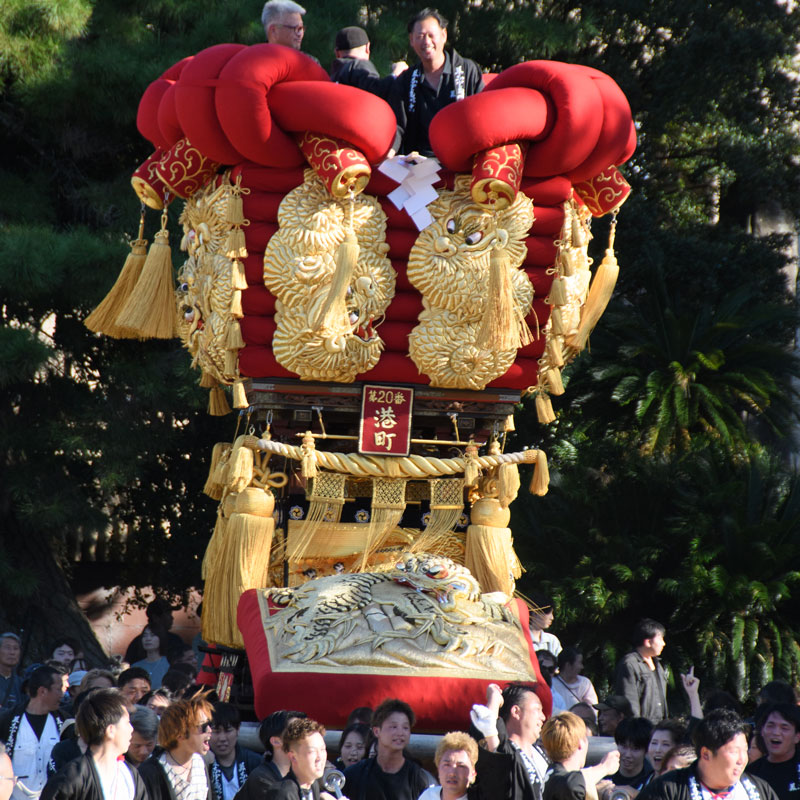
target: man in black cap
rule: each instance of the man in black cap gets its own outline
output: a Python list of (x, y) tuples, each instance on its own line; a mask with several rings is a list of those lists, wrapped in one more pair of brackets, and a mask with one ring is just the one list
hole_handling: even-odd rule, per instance
[(331, 79), (335, 82), (356, 87), (377, 95), (387, 100), (395, 78), (409, 66), (404, 62), (398, 62), (392, 65), (392, 75), (382, 78), (370, 59), (370, 42), (365, 29), (355, 26), (348, 26), (338, 31), (335, 40), (335, 58), (331, 70)]
[(618, 695), (612, 695), (606, 697), (600, 702), (593, 706), (598, 712), (598, 723), (600, 735), (605, 736), (614, 736), (617, 727), (622, 720), (633, 716), (633, 713), (630, 702), (624, 696)]

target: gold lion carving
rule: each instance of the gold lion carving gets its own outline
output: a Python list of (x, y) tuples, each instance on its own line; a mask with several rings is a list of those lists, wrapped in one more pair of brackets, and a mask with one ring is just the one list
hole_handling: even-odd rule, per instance
[(212, 184), (187, 201), (180, 218), (184, 233), (181, 248), (188, 252), (188, 258), (179, 271), (176, 297), (179, 336), (193, 358), (192, 367), (198, 367), (224, 383), (225, 338), (228, 324), (231, 318), (230, 306), (233, 293), (231, 277), (231, 260), (222, 253), (229, 226), (225, 221), (228, 201), (228, 191), (225, 185), (216, 187)]
[[(376, 199), (360, 194), (351, 201), (334, 199), (312, 170), (307, 170), (304, 183), (288, 194), (281, 203), (278, 216), (279, 228), (269, 241), (264, 258), (264, 283), (277, 298), (275, 319), (277, 328), (273, 340), (273, 352), (279, 363), (305, 380), (353, 381), (356, 375), (375, 367), (384, 346), (376, 330), (394, 294), (396, 275), (386, 254), (389, 248), (385, 241), (386, 218)], [(328, 296), (336, 266), (336, 253), (347, 232), (348, 214), (352, 212), (352, 228), (359, 246), (359, 254), (347, 292), (346, 306), (351, 328), (348, 332), (330, 336), (314, 327)]]
[(517, 350), (492, 351), (478, 345), (479, 333), (487, 308), (492, 250), (498, 246), (504, 250), (510, 262), (510, 274), (515, 312), (523, 318), (529, 313), (533, 299), (533, 287), (526, 274), (519, 269), (526, 255), (525, 238), (534, 220), (532, 201), (520, 192), (508, 209), (493, 214), (473, 202), (469, 190), (470, 176), (458, 176), (453, 191), (442, 191), (438, 200), (429, 207), (435, 221), (420, 233), (409, 255), (408, 274), (411, 283), (422, 293), (424, 310), (409, 338), (409, 353), (420, 371), (430, 377), (432, 386), (481, 390), (492, 380), (504, 374), (514, 362)]

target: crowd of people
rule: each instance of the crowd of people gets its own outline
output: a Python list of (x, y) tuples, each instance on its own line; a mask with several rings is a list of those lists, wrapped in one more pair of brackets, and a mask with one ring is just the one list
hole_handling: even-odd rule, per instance
[[(158, 602), (151, 606), (145, 631), (130, 644), (124, 670), (85, 669), (78, 644), (62, 639), (54, 643), (50, 659), (19, 673), (20, 640), (13, 632), (0, 635), (0, 690), (6, 710), (0, 717), (0, 800), (196, 800), (332, 800), (334, 794), (354, 800), (635, 800), (781, 800), (791, 800), (800, 789), (800, 710), (792, 686), (776, 680), (760, 689), (753, 715), (745, 720), (737, 700), (723, 691), (710, 691), (701, 705), (698, 679), (691, 670), (681, 677), (691, 712), (683, 718), (670, 717), (661, 657), (666, 634), (663, 624), (644, 618), (633, 630), (632, 649), (618, 662), (613, 693), (599, 701), (590, 680), (581, 675), (583, 661), (579, 648), (564, 647), (548, 629), (553, 621), (551, 600), (536, 596), (538, 612), (530, 616), (531, 640), (536, 644), (542, 675), (552, 690), (553, 710), (548, 719), (535, 684), (489, 685), (485, 698), (464, 710), (464, 727), (440, 737), (432, 764), (421, 764), (410, 746), (416, 712), (406, 701), (389, 697), (376, 708), (354, 708), (332, 754), (326, 749), (324, 724), (301, 711), (278, 710), (262, 720), (257, 730), (263, 755), (240, 744), (240, 711), (195, 682), (197, 665), (186, 657), (191, 648), (170, 638), (171, 610)], [(596, 751), (595, 763), (586, 765), (591, 736), (612, 737), (614, 744)], [(143, 662), (155, 665), (162, 656), (161, 642), (166, 642), (168, 669), (148, 671)], [(167, 681), (172, 671), (182, 678)]]

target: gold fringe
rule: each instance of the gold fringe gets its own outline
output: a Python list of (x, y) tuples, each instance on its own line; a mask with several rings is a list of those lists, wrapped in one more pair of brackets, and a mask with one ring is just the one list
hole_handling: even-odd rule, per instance
[(360, 249), (355, 235), (352, 230), (347, 232), (342, 242), (338, 247), (335, 258), (336, 265), (328, 294), (318, 316), (313, 325), (313, 331), (323, 331), (327, 336), (348, 333), (351, 329), (346, 306), (346, 292), (351, 282), (358, 259)]
[(437, 548), (447, 541), (464, 511), (464, 479), (430, 479), (428, 483), (430, 488), (430, 506), (431, 512), (429, 521), (424, 531), (414, 543), (410, 551), (435, 553)]
[(210, 389), (209, 395), (208, 414), (214, 416), (223, 416), (231, 413), (231, 409), (228, 403), (224, 389), (218, 385)]
[(169, 339), (175, 336), (176, 315), (174, 299), (174, 283), (169, 234), (166, 228), (167, 220), (166, 211), (162, 216), (162, 229), (157, 233), (148, 253), (139, 278), (116, 322), (119, 327), (130, 329), (143, 338), (158, 338)]
[(540, 390), (536, 395), (535, 404), (538, 421), (542, 424), (548, 424), (553, 422), (556, 418), (549, 395)]
[(232, 289), (237, 290), (244, 290), (248, 288), (247, 280), (243, 263), (239, 259), (233, 261), (231, 274), (232, 282)]
[(89, 316), (84, 321), (84, 325), (90, 330), (116, 338), (138, 338), (137, 332), (116, 324), (116, 320), (129, 298), (140, 276), (146, 259), (147, 249), (147, 240), (139, 238), (130, 243), (131, 250), (127, 256), (123, 267), (116, 281), (105, 297)]
[(224, 376), (229, 379), (237, 375), (238, 369), (238, 350), (233, 349), (229, 349), (224, 351), (223, 364)]
[(241, 195), (231, 192), (228, 197), (225, 222), (231, 226), (238, 226), (243, 224), (245, 220), (243, 212), (243, 201)]
[(311, 483), (308, 491), (309, 507), (305, 520), (297, 528), (297, 532), (287, 544), (287, 558), (291, 561), (296, 561), (305, 557), (309, 547), (314, 540), (323, 522), (339, 522), (344, 504), (346, 477), (345, 473), (319, 472)]
[(245, 409), (249, 407), (247, 396), (244, 387), (244, 383), (241, 379), (237, 379), (233, 385), (233, 392), (234, 408), (239, 409)]
[(359, 571), (365, 571), (369, 559), (375, 551), (379, 549), (388, 536), (399, 523), (405, 510), (406, 505), (405, 498), (407, 479), (403, 478), (373, 478), (373, 492), (371, 508), (371, 514), (366, 541)]
[(204, 558), (204, 565), (207, 577), (204, 588), (204, 612), (202, 616), (202, 630), (203, 638), (211, 642), (232, 646), (234, 642), (235, 617), (231, 608), (228, 588), (230, 584), (230, 567), (232, 560), (228, 555), (230, 548), (230, 539), (228, 535), (228, 523), (235, 509), (237, 495), (229, 492), (220, 505), (219, 514), (221, 518), (218, 532), (219, 536), (212, 558)]
[(208, 476), (203, 490), (205, 494), (218, 501), (222, 496), (224, 486), (221, 482), (217, 482), (213, 479), (217, 473), (220, 461), (224, 455), (228, 455), (231, 449), (231, 444), (227, 442), (218, 442), (213, 446)]
[(546, 453), (542, 450), (538, 450), (532, 478), (529, 488), (530, 493), (539, 496), (543, 496), (547, 494), (549, 486), (549, 471)]
[(218, 381), (209, 373), (203, 370), (199, 384), (200, 388), (206, 388), (211, 389), (218, 385)]
[(511, 532), (510, 528), (500, 528), (481, 525), (471, 525), (467, 528), (465, 565), (479, 583), (484, 593), (500, 591), (509, 596), (513, 594), (515, 585), (513, 575), (519, 563), (514, 552)]
[(613, 249), (616, 224), (616, 219), (611, 224), (609, 236), (609, 245), (591, 283), (586, 302), (582, 312), (577, 332), (567, 339), (567, 345), (579, 351), (585, 347), (589, 336), (608, 305), (618, 278), (619, 268)]

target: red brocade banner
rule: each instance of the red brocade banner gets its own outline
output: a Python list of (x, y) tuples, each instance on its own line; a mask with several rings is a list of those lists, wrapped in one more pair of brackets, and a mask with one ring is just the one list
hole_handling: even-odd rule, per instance
[(341, 198), (347, 197), (351, 193), (358, 194), (364, 190), (371, 176), (371, 169), (364, 155), (347, 143), (333, 137), (309, 131), (297, 137), (299, 146), (308, 162), (323, 181), (327, 189), (334, 197)]
[(620, 171), (614, 166), (610, 166), (594, 177), (574, 184), (574, 190), (590, 211), (594, 217), (600, 217), (617, 209), (624, 203), (631, 191), (630, 186)]
[(472, 172), (471, 195), (476, 203), (499, 211), (512, 204), (520, 187), (523, 167), (529, 144), (511, 143), (485, 150), (475, 156)]
[(155, 173), (172, 194), (185, 199), (191, 196), (207, 183), (219, 168), (220, 164), (207, 158), (184, 137), (177, 142), (172, 147), (155, 166)]

